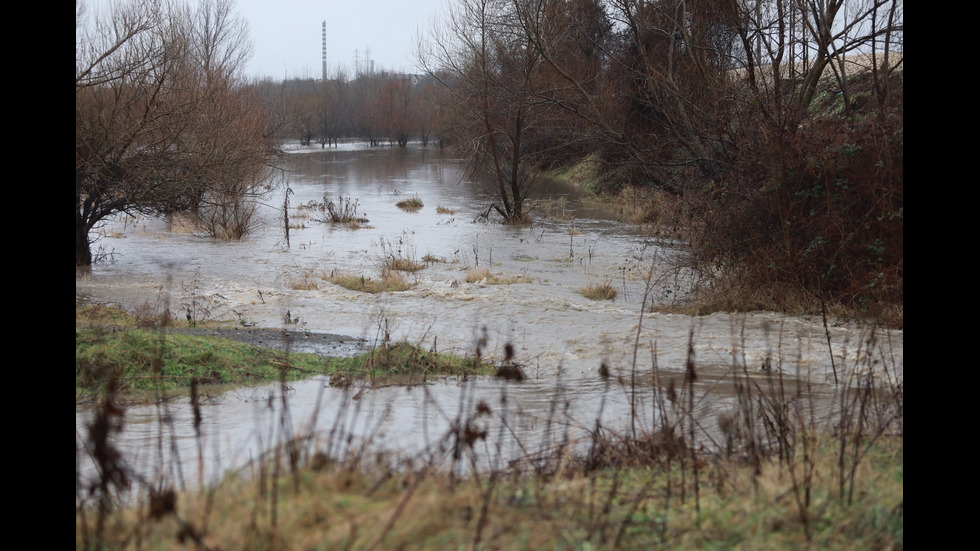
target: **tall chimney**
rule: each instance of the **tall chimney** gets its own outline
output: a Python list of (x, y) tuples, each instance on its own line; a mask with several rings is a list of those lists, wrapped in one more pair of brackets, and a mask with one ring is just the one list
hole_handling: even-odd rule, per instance
[(326, 19), (322, 23), (322, 81), (326, 82), (327, 78), (327, 46), (326, 23)]

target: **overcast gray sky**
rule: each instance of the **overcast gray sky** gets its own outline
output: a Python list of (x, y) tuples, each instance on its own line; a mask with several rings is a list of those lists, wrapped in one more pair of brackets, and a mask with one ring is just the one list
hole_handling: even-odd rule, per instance
[(326, 20), (328, 73), (333, 73), (339, 64), (353, 70), (355, 49), (363, 62), (368, 47), (377, 70), (414, 71), (415, 67), (411, 58), (417, 31), (428, 29), (430, 19), (442, 9), (447, 0), (236, 0), (238, 13), (248, 22), (253, 43), (253, 56), (247, 68), (247, 76), (281, 78), (308, 77), (319, 78), (321, 74), (322, 21)]

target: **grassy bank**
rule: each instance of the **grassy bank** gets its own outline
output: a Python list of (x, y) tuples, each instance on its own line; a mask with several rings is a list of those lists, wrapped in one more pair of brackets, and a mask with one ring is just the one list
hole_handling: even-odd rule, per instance
[(493, 366), (475, 359), (426, 351), (406, 342), (387, 342), (369, 352), (353, 357), (321, 357), (316, 355), (283, 351), (217, 337), (184, 333), (186, 326), (165, 318), (145, 319), (114, 308), (87, 307), (76, 309), (76, 401), (98, 398), (109, 392), (136, 395), (158, 391), (171, 392), (197, 385), (240, 385), (295, 380), (320, 375), (330, 375), (332, 383), (339, 384), (359, 379), (383, 382), (413, 383), (432, 377), (452, 375), (488, 375), (494, 372)]
[[(397, 471), (366, 464), (311, 461), (291, 472), (272, 478), (273, 466), (266, 464), (255, 478), (232, 477), (209, 491), (149, 494), (144, 504), (116, 512), (99, 539), (110, 548), (183, 549), (394, 549), (417, 550), (502, 549), (514, 550), (559, 549), (897, 549), (903, 548), (903, 454), (900, 439), (879, 440), (867, 452), (854, 493), (841, 493), (837, 477), (839, 439), (817, 441), (813, 477), (805, 489), (800, 481), (807, 475), (803, 457), (767, 461), (758, 468), (736, 460), (698, 458), (703, 464), (696, 480), (690, 463), (664, 456), (647, 466), (590, 470), (570, 458), (564, 465), (546, 472), (502, 472), (460, 479), (421, 465)], [(95, 513), (82, 518), (76, 513), (76, 548), (84, 548), (95, 532)]]
[[(789, 268), (790, 260), (763, 255), (764, 248), (753, 248), (724, 256), (716, 252), (730, 247), (717, 236), (718, 227), (727, 227), (718, 220), (705, 221), (703, 212), (710, 209), (711, 202), (700, 194), (703, 190), (684, 194), (672, 193), (633, 181), (618, 167), (605, 164), (595, 154), (549, 172), (548, 177), (581, 187), (587, 192), (583, 200), (613, 206), (620, 221), (642, 227), (654, 238), (672, 241), (691, 250), (683, 263), (673, 268), (692, 283), (684, 294), (675, 294), (672, 301), (658, 301), (653, 310), (690, 315), (705, 315), (717, 312), (743, 312), (763, 310), (802, 316), (826, 316), (830, 318), (876, 323), (884, 327), (902, 329), (905, 323), (901, 276), (886, 284), (886, 276), (901, 272), (901, 243), (891, 246), (893, 267), (881, 267), (879, 277), (861, 287), (857, 275), (852, 283), (859, 286), (842, 291), (829, 291), (807, 274), (820, 269), (830, 272), (837, 268), (828, 260), (828, 266)], [(812, 237), (798, 254), (802, 257), (814, 256), (815, 249), (830, 245), (830, 238)], [(779, 231), (770, 229), (770, 233), (755, 239), (777, 249), (789, 240), (778, 237)], [(864, 251), (876, 251), (883, 246), (881, 240), (873, 240)], [(768, 212), (768, 208), (760, 198), (751, 206)], [(873, 260), (860, 260), (863, 266), (884, 262), (877, 257)], [(732, 240), (747, 239), (732, 228)], [(841, 243), (850, 242), (850, 235), (838, 238)], [(890, 218), (901, 220), (901, 214), (889, 214)], [(728, 225), (736, 229), (741, 220)], [(888, 233), (902, 235), (900, 229)]]
[(280, 352), (224, 339), (154, 330), (136, 329), (109, 331), (92, 328), (76, 329), (76, 394), (104, 394), (109, 381), (116, 385), (116, 391), (148, 392), (154, 390), (171, 390), (190, 386), (191, 382), (216, 385), (227, 384), (240, 385), (277, 381), (284, 376), (288, 380), (331, 372), (331, 364), (316, 356), (307, 354), (290, 354), (288, 358)]

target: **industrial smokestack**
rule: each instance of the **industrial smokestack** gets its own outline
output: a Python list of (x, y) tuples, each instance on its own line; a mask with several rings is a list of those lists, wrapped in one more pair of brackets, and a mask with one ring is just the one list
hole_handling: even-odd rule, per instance
[(326, 23), (326, 19), (322, 23), (322, 81), (326, 82), (327, 78), (327, 46)]

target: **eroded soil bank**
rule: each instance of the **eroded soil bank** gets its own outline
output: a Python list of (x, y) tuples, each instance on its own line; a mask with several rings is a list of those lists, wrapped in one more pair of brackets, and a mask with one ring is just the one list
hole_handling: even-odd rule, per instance
[(358, 354), (370, 349), (370, 343), (366, 340), (348, 336), (304, 330), (294, 330), (248, 327), (236, 328), (185, 328), (177, 330), (183, 333), (219, 337), (262, 347), (294, 352), (309, 353), (329, 357), (344, 357)]

